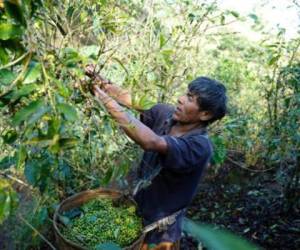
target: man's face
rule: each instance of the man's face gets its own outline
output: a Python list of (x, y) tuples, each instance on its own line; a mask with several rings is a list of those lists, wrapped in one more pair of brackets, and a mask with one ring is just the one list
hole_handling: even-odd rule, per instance
[(186, 93), (186, 94), (180, 97), (179, 97), (177, 105), (174, 113), (173, 114), (173, 119), (178, 122), (183, 123), (198, 123), (204, 120), (206, 120), (204, 116), (205, 116), (206, 111), (201, 111), (199, 110), (199, 106), (197, 102), (197, 96), (189, 92)]

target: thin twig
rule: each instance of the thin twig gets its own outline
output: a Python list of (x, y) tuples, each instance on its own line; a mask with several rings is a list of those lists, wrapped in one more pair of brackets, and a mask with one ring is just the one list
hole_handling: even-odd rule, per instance
[(0, 66), (0, 70), (10, 67), (22, 60), (31, 52), (29, 51), (27, 52), (15, 60), (1, 67)]
[(235, 165), (243, 169), (247, 170), (251, 172), (259, 173), (269, 171), (273, 169), (274, 169), (274, 167), (262, 170), (257, 170), (251, 169), (245, 166), (245, 164), (240, 163), (227, 156), (226, 159), (228, 160)]
[(291, 66), (294, 60), (296, 54), (300, 46), (300, 40), (299, 40), (296, 46), (295, 45), (295, 49), (292, 51), (292, 55), (289, 61), (288, 65)]
[(45, 241), (52, 249), (56, 250), (56, 249), (43, 235), (28, 222), (23, 216), (19, 214), (18, 217), (29, 227), (36, 233), (41, 237), (41, 239)]
[(1, 175), (18, 183), (24, 186), (25, 186), (30, 189), (33, 190), (33, 188), (26, 183), (19, 179), (11, 175), (4, 172), (0, 172), (0, 176)]
[(12, 90), (20, 79), (22, 79), (27, 69), (30, 62), (32, 56), (32, 52), (31, 51), (28, 53), (28, 57), (22, 70), (19, 74), (6, 90), (5, 92), (0, 94), (0, 98), (1, 97), (5, 95)]

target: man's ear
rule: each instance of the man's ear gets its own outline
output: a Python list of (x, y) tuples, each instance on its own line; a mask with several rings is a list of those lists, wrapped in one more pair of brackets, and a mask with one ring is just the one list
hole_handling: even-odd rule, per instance
[(206, 121), (210, 120), (213, 116), (212, 112), (208, 111), (200, 111), (199, 117), (201, 121)]

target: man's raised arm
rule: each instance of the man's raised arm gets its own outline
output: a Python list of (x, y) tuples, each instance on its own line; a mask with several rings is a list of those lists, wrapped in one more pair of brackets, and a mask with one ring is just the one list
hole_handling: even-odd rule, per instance
[(164, 138), (156, 134), (152, 130), (137, 119), (131, 115), (124, 111), (124, 109), (112, 98), (108, 94), (102, 90), (96, 85), (93, 88), (96, 98), (104, 104), (108, 111), (111, 115), (119, 124), (130, 138), (138, 144), (145, 150), (150, 151), (155, 151), (161, 153), (167, 153), (167, 143)]

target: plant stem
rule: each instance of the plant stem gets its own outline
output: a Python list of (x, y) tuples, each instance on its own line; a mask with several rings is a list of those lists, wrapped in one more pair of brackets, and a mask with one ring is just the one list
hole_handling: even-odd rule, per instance
[(51, 91), (49, 82), (49, 78), (48, 80), (49, 76), (47, 74), (43, 63), (41, 63), (42, 67), (42, 69), (44, 77), (46, 88), (46, 90), (48, 94), (50, 101), (52, 107), (53, 107), (55, 114), (57, 114), (57, 112), (55, 104)]
[(0, 172), (0, 176), (1, 175), (18, 183), (24, 186), (25, 186), (30, 189), (33, 190), (33, 188), (26, 183), (19, 179), (15, 177), (4, 172)]
[(27, 69), (29, 64), (32, 57), (32, 53), (31, 51), (25, 56), (29, 56), (28, 57), (22, 70), (16, 78), (4, 92), (0, 94), (0, 98), (5, 95), (13, 89), (17, 83), (17, 82), (23, 78), (25, 73)]
[(32, 53), (29, 51), (27, 52), (20, 57), (13, 61), (1, 67), (0, 66), (0, 70), (10, 67), (24, 59), (29, 53)]
[(18, 217), (29, 227), (36, 233), (40, 236), (42, 240), (44, 240), (53, 250), (57, 250), (56, 249), (42, 234), (27, 221), (23, 216), (19, 214)]

